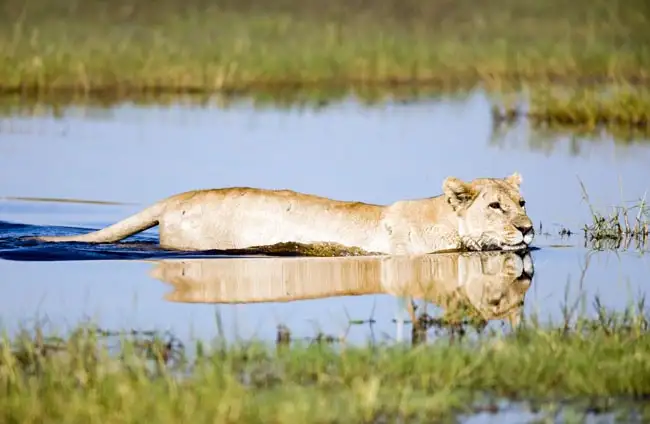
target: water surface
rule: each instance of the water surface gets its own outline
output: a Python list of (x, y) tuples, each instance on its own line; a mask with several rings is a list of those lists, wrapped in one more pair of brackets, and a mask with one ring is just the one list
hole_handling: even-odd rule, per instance
[[(36, 318), (67, 327), (89, 317), (104, 327), (171, 330), (184, 339), (217, 337), (220, 324), (228, 338), (256, 336), (273, 341), (278, 323), (288, 325), (296, 336), (312, 336), (319, 331), (359, 342), (372, 338), (396, 340), (410, 330), (399, 322), (408, 319), (401, 297), (373, 289), (363, 293), (322, 293), (291, 300), (269, 296), (263, 301), (216, 302), (212, 299), (195, 300), (207, 283), (199, 283), (183, 290), (154, 275), (166, 254), (155, 246), (155, 228), (132, 239), (133, 244), (101, 246), (52, 246), (16, 241), (17, 236), (78, 231), (108, 225), (163, 197), (186, 190), (230, 186), (285, 188), (341, 199), (385, 204), (400, 199), (439, 195), (443, 178), (453, 175), (467, 180), (483, 176), (505, 176), (519, 170), (524, 179), (522, 187), (530, 217), (544, 229), (534, 242), (534, 278), (524, 294), (524, 313), (534, 312), (547, 319), (559, 320), (566, 295), (571, 303), (583, 295), (588, 311), (594, 296), (599, 295), (606, 307), (621, 309), (647, 291), (648, 259), (635, 250), (593, 252), (584, 247), (582, 236), (562, 237), (557, 233), (563, 226), (577, 232), (590, 218), (577, 178), (583, 181), (595, 206), (603, 208), (641, 198), (650, 186), (650, 140), (622, 143), (604, 135), (594, 138), (533, 131), (525, 122), (509, 130), (494, 129), (487, 98), (478, 91), (470, 95), (410, 103), (391, 103), (369, 107), (352, 99), (322, 108), (255, 108), (245, 100), (224, 108), (180, 102), (162, 106), (141, 106), (126, 102), (109, 107), (72, 106), (61, 109), (56, 115), (7, 114), (0, 119), (0, 305), (2, 323), (10, 332)], [(244, 263), (218, 258), (204, 264), (225, 287), (238, 288), (246, 274), (224, 269)], [(42, 201), (43, 197), (118, 202), (111, 204)], [(267, 290), (278, 290), (277, 279), (263, 280)], [(275, 267), (289, 266), (286, 259), (270, 259)], [(348, 285), (359, 279), (337, 276), (339, 283)], [(370, 320), (375, 324), (350, 325), (350, 320)], [(313, 288), (309, 279), (300, 281), (304, 289)]]

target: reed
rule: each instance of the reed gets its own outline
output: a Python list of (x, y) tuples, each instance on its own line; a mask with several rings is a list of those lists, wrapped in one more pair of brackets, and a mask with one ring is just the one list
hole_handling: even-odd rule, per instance
[[(627, 416), (650, 413), (643, 399), (650, 395), (650, 368), (645, 356), (650, 346), (647, 315), (642, 299), (623, 313), (607, 312), (596, 299), (594, 315), (567, 317), (563, 326), (543, 326), (534, 319), (527, 320), (515, 331), (505, 334), (495, 332), (483, 334), (480, 339), (442, 337), (414, 346), (386, 344), (352, 346), (322, 338), (308, 344), (290, 341), (289, 327), (283, 327), (276, 347), (255, 341), (196, 343), (193, 356), (184, 355), (185, 347), (170, 338), (133, 332), (112, 333), (83, 325), (64, 336), (46, 335), (41, 331), (25, 332), (11, 339), (6, 336), (0, 346), (0, 416), (3, 422), (127, 423), (148, 420), (159, 422), (378, 422), (391, 421), (420, 422), (457, 417), (483, 411), (497, 412), (501, 401), (516, 402), (547, 413), (549, 419), (562, 408), (580, 414), (596, 411)], [(111, 335), (121, 341), (114, 345), (106, 341)]]
[(592, 218), (592, 222), (584, 225), (583, 230), (585, 238), (585, 243), (595, 249), (612, 248), (631, 248), (644, 249), (647, 245), (650, 234), (650, 210), (645, 195), (631, 206), (619, 205), (615, 206), (608, 212), (596, 209), (590, 201), (589, 195), (583, 182), (579, 180), (581, 188), (583, 199), (589, 206)]
[(73, 91), (116, 94), (139, 92), (197, 92), (287, 87), (338, 87), (433, 83), (446, 86), (471, 85), (481, 82), (493, 87), (518, 81), (533, 81), (545, 85), (561, 82), (588, 84), (614, 80), (645, 82), (649, 79), (650, 55), (646, 30), (650, 22), (650, 11), (645, 0), (594, 1), (578, 0), (569, 4), (555, 0), (500, 0), (489, 2), (434, 0), (404, 0), (352, 1), (282, 0), (271, 2), (256, 0), (222, 0), (217, 3), (204, 0), (119, 0), (108, 3), (101, 0), (4, 0), (0, 6), (0, 49), (4, 58), (0, 65), (0, 90), (4, 92), (39, 93), (55, 91)]
[(646, 89), (641, 89), (624, 85), (618, 85), (593, 89), (569, 90), (557, 87), (533, 88), (529, 96), (526, 96), (526, 103), (524, 107), (515, 103), (512, 97), (506, 102), (496, 103), (493, 107), (493, 116), (497, 122), (505, 121), (511, 122), (521, 117), (526, 117), (537, 127), (565, 128), (569, 127), (586, 132), (593, 132), (601, 129), (618, 130), (650, 132), (650, 92)]

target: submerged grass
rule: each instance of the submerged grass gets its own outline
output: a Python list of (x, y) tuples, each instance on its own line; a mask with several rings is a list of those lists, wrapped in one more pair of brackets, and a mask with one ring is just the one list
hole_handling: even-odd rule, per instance
[(599, 211), (591, 204), (589, 195), (584, 184), (580, 181), (584, 201), (588, 204), (592, 218), (592, 222), (584, 225), (583, 230), (586, 244), (595, 249), (610, 248), (626, 248), (633, 247), (640, 249), (647, 247), (650, 236), (650, 209), (645, 195), (631, 206), (615, 206), (608, 212)]
[(569, 317), (561, 327), (541, 326), (533, 318), (513, 332), (484, 334), (480, 339), (444, 339), (411, 347), (402, 344), (355, 346), (316, 343), (308, 345), (280, 343), (275, 347), (256, 342), (229, 344), (221, 341), (209, 346), (198, 342), (192, 359), (183, 355), (171, 366), (165, 343), (157, 343), (158, 349), (141, 349), (142, 344), (124, 339), (118, 350), (111, 351), (99, 342), (99, 333), (91, 327), (81, 328), (68, 337), (56, 340), (57, 349), (43, 350), (45, 338), (23, 335), (12, 340), (6, 338), (0, 348), (0, 413), (3, 422), (33, 423), (64, 420), (68, 423), (95, 422), (305, 422), (429, 422), (474, 412), (488, 406), (498, 411), (497, 400), (528, 401), (551, 408), (562, 403), (582, 405), (583, 411), (617, 412), (623, 414), (643, 413), (648, 419), (650, 410), (644, 402), (650, 395), (650, 338), (647, 315), (642, 301), (622, 314), (606, 312), (597, 301), (595, 319)]
[(101, 0), (4, 0), (0, 5), (0, 49), (4, 58), (0, 65), (0, 88), (5, 92), (44, 92), (55, 90), (120, 93), (144, 91), (201, 92), (212, 90), (236, 90), (257, 87), (328, 85), (335, 86), (434, 82), (451, 87), (472, 85), (481, 80), (494, 88), (516, 81), (589, 83), (616, 80), (643, 82), (650, 78), (650, 49), (647, 28), (650, 23), (650, 8), (644, 0), (595, 1), (579, 0), (570, 4), (556, 0), (499, 0), (491, 2), (464, 0), (407, 0), (351, 1), (281, 0), (270, 2), (255, 0), (222, 0), (216, 3), (205, 0), (119, 0), (107, 3)]

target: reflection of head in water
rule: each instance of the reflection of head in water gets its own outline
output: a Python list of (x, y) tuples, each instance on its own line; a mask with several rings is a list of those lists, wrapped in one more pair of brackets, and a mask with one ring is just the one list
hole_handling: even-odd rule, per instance
[(533, 277), (533, 263), (529, 253), (494, 252), (451, 253), (411, 256), (351, 257), (324, 258), (306, 257), (274, 258), (265, 257), (224, 259), (159, 260), (151, 271), (151, 276), (172, 285), (174, 290), (166, 295), (166, 299), (173, 302), (234, 303), (280, 302), (348, 295), (385, 294), (424, 299), (449, 309), (460, 302), (470, 305), (485, 319), (511, 318), (520, 312), (524, 297)]
[[(478, 272), (465, 272), (470, 276), (464, 279), (464, 295), (468, 298), (468, 303), (474, 306), (485, 319), (502, 319), (507, 317), (514, 326), (519, 322), (523, 307), (525, 295), (532, 282), (534, 271), (532, 256), (528, 253), (517, 252), (513, 254), (501, 255), (477, 255), (477, 260), (465, 263), (475, 265), (480, 262), (481, 266), (480, 277)], [(492, 279), (493, 284), (485, 284)]]

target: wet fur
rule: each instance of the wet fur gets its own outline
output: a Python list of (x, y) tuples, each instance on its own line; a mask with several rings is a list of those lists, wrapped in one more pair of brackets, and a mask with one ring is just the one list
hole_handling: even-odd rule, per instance
[[(104, 229), (77, 236), (36, 237), (41, 241), (104, 243), (115, 242), (159, 224), (160, 247), (175, 250), (190, 250), (234, 249), (288, 242), (310, 243), (329, 242), (387, 254), (421, 254), (447, 250), (513, 250), (525, 248), (533, 239), (532, 223), (523, 206), (519, 206), (521, 177), (516, 173), (503, 179), (485, 178), (464, 182), (454, 177), (448, 177), (443, 183), (443, 194), (435, 197), (411, 200), (402, 200), (386, 206), (355, 202), (343, 201), (286, 190), (271, 190), (245, 187), (190, 191), (163, 199), (142, 211)], [(497, 201), (501, 207), (498, 211), (488, 206)], [(521, 228), (529, 232), (524, 238)]]

